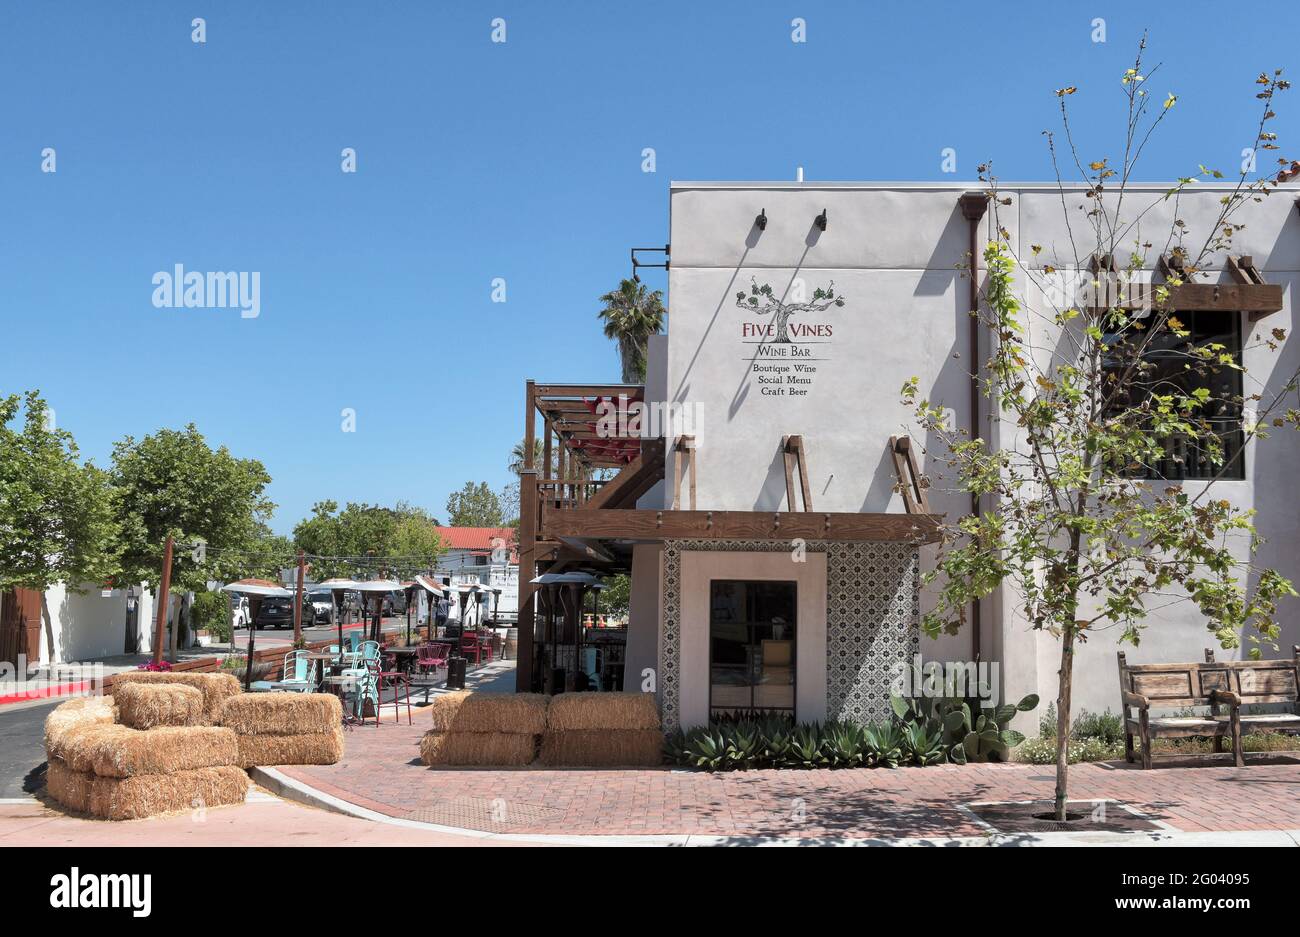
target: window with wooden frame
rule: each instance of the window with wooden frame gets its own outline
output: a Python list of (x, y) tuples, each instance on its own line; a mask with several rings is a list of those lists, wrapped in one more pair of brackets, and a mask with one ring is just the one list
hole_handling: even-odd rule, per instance
[[(1181, 336), (1166, 328), (1153, 335), (1130, 328), (1105, 338), (1112, 351), (1103, 366), (1116, 384), (1105, 391), (1110, 395), (1110, 414), (1138, 406), (1155, 394), (1190, 395), (1202, 388), (1210, 393), (1210, 403), (1193, 418), (1218, 440), (1222, 461), (1216, 464), (1213, 445), (1183, 436), (1172, 436), (1163, 440), (1164, 455), (1146, 464), (1126, 466), (1123, 474), (1159, 480), (1244, 479), (1242, 392), (1242, 371), (1225, 364), (1199, 361), (1195, 350), (1219, 346), (1215, 351), (1240, 363), (1242, 347), (1241, 314), (1218, 311), (1178, 311), (1176, 317), (1186, 334)], [(1141, 366), (1132, 367), (1138, 347), (1141, 347)]]

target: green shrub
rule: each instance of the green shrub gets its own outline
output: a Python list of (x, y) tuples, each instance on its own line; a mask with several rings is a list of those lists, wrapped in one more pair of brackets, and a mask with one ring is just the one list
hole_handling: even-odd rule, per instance
[(1107, 710), (1101, 713), (1094, 714), (1085, 709), (1081, 709), (1074, 722), (1070, 736), (1076, 740), (1099, 739), (1111, 745), (1122, 743), (1124, 739), (1124, 723), (1122, 717)]
[(751, 717), (724, 717), (707, 726), (674, 733), (664, 747), (669, 760), (682, 765), (713, 771), (771, 768), (813, 769), (820, 768), (887, 767), (936, 764), (944, 760), (945, 750), (941, 737), (922, 726), (906, 727), (890, 722), (866, 726), (844, 721), (796, 724), (786, 715), (759, 715)]
[(196, 630), (206, 630), (213, 634), (219, 641), (227, 641), (231, 638), (229, 601), (224, 593), (216, 592), (203, 592), (195, 595), (190, 611), (191, 619)]
[[(1072, 740), (1067, 747), (1067, 758), (1069, 763), (1108, 761), (1123, 757), (1123, 744), (1117, 746), (1096, 738), (1088, 738), (1080, 740)], [(1025, 741), (1012, 752), (1012, 760), (1039, 765), (1056, 764), (1056, 737), (1041, 737)]]
[(1057, 713), (1054, 700), (1048, 706), (1040, 718), (1039, 727), (1039, 737), (1045, 739), (1053, 739), (1056, 737), (1057, 721)]

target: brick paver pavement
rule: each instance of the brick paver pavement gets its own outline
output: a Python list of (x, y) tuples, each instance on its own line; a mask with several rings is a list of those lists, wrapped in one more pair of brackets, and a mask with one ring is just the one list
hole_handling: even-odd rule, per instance
[[(770, 837), (912, 837), (979, 835), (984, 831), (961, 806), (973, 802), (1051, 799), (1054, 787), (1053, 768), (1020, 764), (948, 765), (923, 768), (708, 773), (670, 768), (621, 770), (555, 769), (430, 769), (420, 764), (417, 745), (424, 728), (419, 714), (414, 725), (363, 726), (348, 731), (345, 760), (334, 766), (290, 766), (278, 770), (323, 792), (393, 817), (492, 832), (581, 835), (676, 834)], [(1176, 766), (1145, 771), (1121, 763), (1071, 766), (1071, 800), (1116, 799), (1175, 829), (1188, 832), (1300, 829), (1300, 763), (1249, 764), (1246, 768)]]

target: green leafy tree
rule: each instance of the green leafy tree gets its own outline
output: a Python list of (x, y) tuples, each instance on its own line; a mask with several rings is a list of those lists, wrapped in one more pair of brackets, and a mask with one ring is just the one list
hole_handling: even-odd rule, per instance
[(623, 279), (617, 289), (604, 294), (599, 300), (604, 306), (597, 316), (603, 322), (605, 336), (617, 342), (621, 367), (621, 380), (625, 383), (639, 383), (645, 381), (647, 362), (646, 358), (648, 338), (661, 332), (666, 311), (661, 291), (648, 291), (645, 285), (629, 279)]
[(504, 520), (500, 499), (485, 482), (478, 483), (466, 482), (461, 490), (450, 495), (447, 502), (450, 526), (495, 527), (503, 526)]
[(338, 576), (405, 576), (432, 569), (443, 548), (437, 532), (438, 521), (421, 508), (400, 502), (393, 508), (367, 504), (348, 503), (340, 512), (337, 501), (328, 500), (314, 504), (311, 516), (298, 524), (294, 530), (293, 544), (307, 553), (316, 579)]
[(154, 590), (160, 581), (164, 540), (170, 533), (176, 540), (171, 582), (176, 590), (199, 590), (210, 580), (226, 582), (256, 573), (267, 575), (269, 563), (281, 560), (268, 555), (266, 522), (275, 506), (263, 493), (272, 478), (259, 460), (235, 458), (225, 446), (213, 450), (192, 423), (182, 431), (164, 429), (138, 440), (128, 436), (114, 445), (112, 477), (118, 493), (117, 509), (122, 532), (122, 565), (126, 581), (143, 582)]
[(54, 647), (53, 627), (44, 591), (61, 581), (76, 592), (85, 583), (103, 583), (118, 572), (117, 541), (118, 527), (114, 507), (114, 493), (106, 474), (90, 463), (81, 464), (72, 434), (51, 426), (48, 407), (36, 390), (26, 393), (22, 429), (15, 428), (22, 400), (17, 394), (0, 399), (0, 589), (27, 588), (41, 592), (41, 609), (49, 646)]
[[(1223, 648), (1238, 647), (1244, 635), (1254, 656), (1277, 644), (1277, 600), (1297, 593), (1282, 575), (1254, 563), (1259, 541), (1252, 514), (1212, 492), (1245, 446), (1229, 443), (1235, 431), (1247, 442), (1263, 442), (1271, 428), (1300, 425), (1300, 412), (1284, 403), (1298, 389), (1296, 373), (1247, 380), (1241, 358), (1217, 341), (1195, 342), (1169, 301), (1183, 282), (1205, 282), (1255, 205), (1277, 185), (1270, 177), (1251, 179), (1245, 170), (1218, 203), (1216, 221), (1193, 240), (1179, 199), (1199, 178), (1223, 176), (1208, 168), (1175, 184), (1163, 197), (1131, 192), (1128, 183), (1144, 145), (1177, 99), (1170, 94), (1152, 115), (1140, 50), (1136, 63), (1120, 78), (1128, 103), (1121, 164), (1080, 156), (1071, 140), (1069, 162), (1080, 174), (1089, 209), (1067, 215), (1071, 254), (1052, 258), (1032, 244), (1021, 257), (997, 213), (1018, 208), (983, 166), (996, 235), (983, 251), (987, 277), (978, 319), (994, 338), (982, 370), (983, 394), (995, 404), (998, 443), (952, 428), (940, 403), (924, 398), (914, 378), (902, 390), (920, 428), (940, 445), (931, 447), (935, 478), (980, 497), (984, 510), (947, 527), (930, 581), (938, 584), (936, 607), (923, 618), (926, 634), (957, 633), (970, 602), (1005, 586), (1025, 622), (1060, 641), (1055, 811), (1065, 819), (1074, 653), (1078, 644), (1105, 632), (1136, 646), (1147, 626), (1150, 604), (1191, 603)], [(1150, 305), (1134, 309), (1124, 282), (1157, 265), (1155, 254), (1165, 249), (1178, 256), (1182, 269), (1149, 293)], [(1262, 106), (1255, 145), (1261, 152), (1276, 147), (1270, 128), (1275, 96), (1288, 86), (1278, 72), (1261, 74), (1256, 86)], [(1117, 258), (1129, 254), (1114, 277), (1087, 272), (1081, 291), (1060, 288), (1067, 272), (1090, 271), (1090, 258)], [(1284, 329), (1256, 329), (1250, 352), (1276, 349), (1286, 336)], [(1173, 212), (1167, 240), (1151, 237), (1152, 208)], [(1194, 468), (1195, 486), (1161, 480), (1171, 463)], [(1066, 99), (1076, 88), (1057, 91), (1067, 131)], [(1058, 171), (1062, 209), (1073, 199)], [(1097, 289), (1100, 278), (1121, 289)]]
[(599, 599), (601, 606), (606, 612), (615, 616), (626, 615), (630, 609), (630, 597), (631, 581), (630, 576), (622, 573), (605, 577), (605, 589), (600, 592)]

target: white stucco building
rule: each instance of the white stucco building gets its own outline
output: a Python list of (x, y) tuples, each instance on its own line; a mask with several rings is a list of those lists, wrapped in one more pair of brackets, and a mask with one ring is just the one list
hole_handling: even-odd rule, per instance
[[(542, 438), (570, 455), (560, 483), (533, 476), (540, 492), (521, 523), (521, 582), (528, 570), (630, 567), (633, 581), (624, 689), (637, 689), (651, 673), (668, 724), (697, 725), (719, 710), (740, 707), (792, 709), (799, 720), (883, 717), (891, 678), (917, 651), (927, 660), (996, 662), (1003, 698), (1055, 697), (1059, 647), (1054, 637), (1027, 629), (1005, 589), (981, 603), (979, 628), (931, 641), (918, 633), (919, 614), (932, 600), (920, 587), (920, 573), (934, 562), (925, 529), (899, 527), (908, 515), (888, 441), (915, 431), (898, 391), (911, 376), (962, 425), (997, 443), (1014, 433), (980, 396), (972, 413), (971, 362), (987, 358), (989, 339), (971, 315), (971, 284), (965, 270), (973, 242), (981, 252), (994, 222), (978, 184), (731, 183), (672, 183), (667, 334), (651, 339), (647, 381), (641, 386), (529, 383), (529, 412), (540, 415)], [(1199, 312), (1195, 326), (1243, 349), (1250, 377), (1273, 390), (1300, 366), (1300, 346), (1291, 338), (1269, 352), (1251, 337), (1280, 327), (1289, 335), (1300, 260), (1299, 189), (1285, 184), (1261, 204), (1243, 207), (1230, 255), (1244, 258), (1281, 295), (1280, 310)], [(1288, 478), (1300, 455), (1296, 434), (1281, 430), (1265, 443), (1247, 445), (1234, 477), (1216, 482), (1217, 496), (1257, 510), (1256, 523), (1267, 541), (1257, 561), (1300, 580), (1300, 511)], [(1046, 258), (1071, 254), (1065, 218), (1084, 217), (1086, 192), (1049, 185), (1003, 185), (997, 218), (1021, 258), (1038, 244)], [(1137, 222), (1133, 236), (1164, 244), (1175, 215), (1205, 236), (1225, 188), (1208, 185), (1166, 202), (1167, 185), (1130, 186), (1124, 216)], [(633, 438), (615, 446), (593, 431), (598, 402), (619, 396), (686, 407), (693, 420), (685, 447), (670, 426), (661, 444)], [(1198, 660), (1214, 640), (1189, 602), (1154, 609), (1140, 648), (1127, 648), (1130, 662)], [(1118, 710), (1114, 633), (1100, 632), (1077, 650), (1075, 709)], [(971, 510), (970, 496), (936, 482), (928, 493), (930, 511), (954, 521)], [(782, 325), (761, 290), (766, 285), (783, 301), (811, 304), (786, 321), (789, 343), (773, 343)], [(588, 483), (593, 468), (626, 466), (624, 487)], [(1283, 611), (1282, 656), (1300, 639), (1296, 606)], [(1220, 255), (1209, 282), (1239, 284), (1239, 276)], [(933, 469), (933, 440), (915, 439), (923, 470)], [(538, 620), (537, 647), (564, 642)], [(1150, 250), (1151, 277), (1157, 279), (1158, 247)], [(755, 285), (759, 304), (743, 309)], [(1181, 481), (1193, 493), (1205, 481)], [(528, 658), (521, 647), (521, 687)]]

